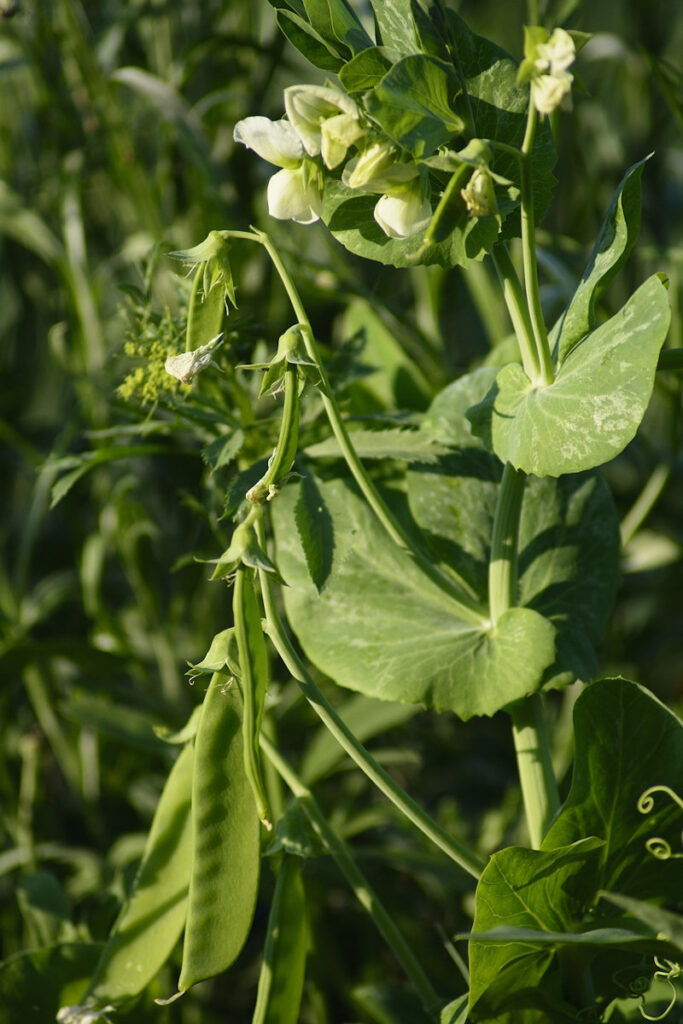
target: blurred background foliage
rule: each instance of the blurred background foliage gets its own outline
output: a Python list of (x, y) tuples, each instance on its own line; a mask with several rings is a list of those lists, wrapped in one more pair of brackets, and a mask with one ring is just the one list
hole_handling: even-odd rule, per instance
[[(231, 141), (234, 122), (253, 113), (281, 117), (284, 85), (321, 78), (282, 40), (266, 0), (122, 0), (34, 2), (0, 2), (0, 541), (0, 932), (3, 956), (105, 938), (132, 878), (174, 749), (157, 738), (152, 726), (180, 727), (202, 695), (185, 678), (186, 661), (199, 661), (214, 633), (230, 624), (230, 596), (192, 556), (215, 557), (229, 528), (220, 518), (231, 473), (200, 451), (221, 433), (211, 412), (211, 385), (193, 411), (162, 391), (141, 407), (134, 387), (118, 390), (159, 338), (177, 346), (189, 288), (163, 253), (195, 245), (214, 227), (265, 227), (291, 257), (314, 325), (331, 358), (350, 415), (419, 411), (448, 380), (479, 362), (510, 330), (489, 269), (398, 271), (350, 258), (318, 227), (268, 222), (263, 188), (271, 169)], [(674, 314), (679, 313), (683, 259), (680, 230), (683, 200), (682, 93), (683, 9), (662, 2), (553, 0), (537, 3), (463, 0), (457, 8), (473, 27), (521, 57), (523, 23), (564, 21), (596, 35), (582, 54), (573, 114), (556, 118), (559, 188), (539, 235), (544, 303), (551, 320), (572, 291), (614, 188), (628, 165), (654, 150), (645, 172), (642, 239), (626, 270), (602, 299), (605, 314), (654, 269), (668, 274)], [(624, 575), (618, 603), (602, 652), (603, 670), (640, 680), (673, 706), (683, 702), (683, 643), (680, 625), (683, 504), (679, 376), (660, 373), (651, 411), (638, 437), (606, 471), (625, 524)], [(469, 927), (471, 882), (410, 833), (342, 758), (315, 789), (336, 826), (348, 838), (445, 994), (465, 988), (445, 945), (446, 936)], [(486, 852), (521, 837), (512, 744), (503, 718), (462, 725), (452, 718), (406, 712), (371, 746), (445, 825)], [(392, 994), (376, 986), (401, 978), (326, 857), (306, 865), (313, 934), (303, 1022), (392, 1021)], [(131, 1019), (190, 1023), (249, 1019), (272, 882), (265, 876), (263, 898), (247, 948), (228, 977), (198, 987), (177, 1005), (159, 1009), (151, 997), (174, 992), (173, 964)], [(270, 351), (290, 320), (284, 297), (256, 246), (233, 253), (239, 308), (228, 323), (231, 363)], [(318, 725), (283, 675), (273, 726), (293, 761), (317, 733)], [(236, 410), (253, 428), (239, 458), (244, 469), (270, 433), (267, 406), (252, 414), (258, 381), (224, 367)], [(556, 703), (556, 763), (565, 777), (571, 758), (571, 691)], [(669, 345), (681, 346), (680, 318), (675, 315)]]

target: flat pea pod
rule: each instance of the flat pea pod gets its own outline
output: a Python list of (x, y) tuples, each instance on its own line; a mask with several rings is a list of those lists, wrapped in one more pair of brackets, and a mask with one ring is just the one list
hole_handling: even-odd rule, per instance
[(302, 876), (302, 858), (285, 853), (279, 869), (269, 918), (267, 935), (252, 1024), (297, 1024), (303, 988), (308, 941), (305, 894)]
[(187, 744), (177, 759), (170, 773), (160, 798), (130, 898), (125, 905), (103, 950), (87, 994), (100, 1003), (114, 1003), (137, 996), (154, 977), (171, 953), (182, 932), (186, 917), (191, 857), (191, 809), (193, 758), (192, 744)]
[(250, 571), (242, 565), (237, 568), (233, 591), (233, 613), (241, 675), (240, 681), (244, 705), (243, 723), (245, 771), (253, 792), (259, 818), (268, 829), (272, 828), (271, 817), (262, 777), (259, 741), (264, 704), (269, 680), (267, 651), (262, 627), (260, 610)]
[(212, 677), (205, 699), (195, 742), (195, 763), (192, 798), (192, 861), (188, 912), (179, 989), (182, 993), (198, 982), (221, 973), (234, 962), (246, 940), (254, 914), (260, 869), (259, 824), (251, 789), (244, 770), (242, 731), (243, 705), (238, 686), (224, 674), (216, 673)]
[(186, 351), (193, 351), (206, 344), (220, 333), (225, 311), (225, 289), (219, 284), (215, 284), (213, 288), (207, 289), (210, 283), (200, 267), (195, 273), (188, 309), (186, 336)]

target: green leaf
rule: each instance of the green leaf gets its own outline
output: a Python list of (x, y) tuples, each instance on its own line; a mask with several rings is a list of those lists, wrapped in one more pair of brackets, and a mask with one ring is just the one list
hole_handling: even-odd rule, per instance
[[(553, 685), (593, 677), (598, 669), (593, 647), (601, 638), (614, 601), (619, 572), (619, 523), (609, 489), (597, 473), (553, 479), (527, 479), (520, 519), (517, 602), (548, 617), (557, 628), (557, 660), (549, 674)], [(498, 371), (487, 366), (457, 380), (438, 394), (424, 418), (421, 430), (431, 440), (451, 446), (451, 453), (436, 467), (411, 467), (407, 475), (409, 507), (439, 560), (458, 574), (483, 603), (487, 601), (490, 542), (502, 468), (498, 459), (485, 451), (480, 440), (471, 434), (465, 411), (486, 393)]]
[(467, 1020), (467, 1013), (469, 997), (467, 992), (445, 1006), (442, 1010), (440, 1016), (440, 1024), (466, 1024)]
[(642, 170), (649, 157), (629, 168), (614, 194), (587, 266), (568, 306), (551, 331), (549, 341), (556, 362), (561, 364), (570, 350), (587, 334), (596, 328), (595, 304), (598, 292), (603, 290), (626, 260), (635, 243), (640, 227), (640, 199)]
[[(594, 890), (602, 842), (594, 837), (576, 843), (547, 852), (511, 847), (494, 854), (480, 877), (475, 896), (474, 933), (487, 932), (496, 927), (531, 929), (557, 933), (570, 931), (575, 921), (580, 920)], [(469, 1011), (473, 1021), (507, 1021), (509, 1011), (546, 1010), (550, 1003), (561, 1016), (548, 1015), (547, 1020), (575, 1020), (576, 1009), (559, 998), (559, 964), (554, 950), (533, 945), (524, 940), (506, 940), (496, 944), (474, 939), (469, 943), (470, 989)], [(510, 1021), (519, 1019), (511, 1014)]]
[(300, 858), (285, 854), (278, 872), (276, 885), (270, 912), (256, 1002), (252, 1024), (297, 1024), (303, 988), (308, 941), (305, 894), (302, 877), (302, 862)]
[(213, 473), (234, 460), (244, 444), (244, 433), (239, 427), (224, 434), (207, 444), (202, 450), (202, 457)]
[(200, 674), (212, 674), (226, 671), (232, 673), (236, 671), (237, 661), (237, 649), (233, 626), (216, 634), (212, 640), (208, 652), (200, 662), (190, 665), (190, 672), (192, 676)]
[(58, 1011), (62, 1006), (79, 1004), (102, 949), (100, 944), (82, 942), (57, 944), (34, 952), (21, 953), (9, 958), (0, 965), (0, 1024), (51, 1024), (55, 1019)]
[(575, 932), (554, 932), (525, 927), (500, 926), (484, 932), (463, 933), (456, 938), (467, 938), (471, 941), (483, 944), (491, 944), (496, 946), (509, 943), (519, 943), (540, 948), (547, 947), (577, 946), (596, 947), (615, 947), (639, 945), (648, 949), (652, 946), (652, 939), (656, 937), (655, 933), (647, 934), (623, 928), (607, 927)]
[(429, 1024), (433, 1017), (427, 1015), (415, 993), (395, 985), (384, 984), (365, 984), (354, 988), (351, 993), (354, 1003), (373, 1024)]
[(306, 19), (295, 13), (284, 9), (278, 9), (276, 18), (279, 27), (290, 43), (304, 55), (314, 66), (327, 71), (338, 72), (345, 62), (338, 54), (335, 48), (331, 48), (318, 33), (313, 30)]
[(680, 897), (680, 861), (657, 858), (646, 846), (649, 839), (661, 838), (675, 851), (680, 845), (681, 811), (675, 801), (658, 794), (650, 813), (640, 813), (638, 805), (642, 796), (652, 786), (679, 786), (683, 775), (683, 725), (671, 711), (641, 686), (623, 679), (602, 679), (588, 687), (578, 698), (574, 711), (575, 757), (571, 789), (565, 802), (543, 841), (543, 850), (552, 850), (588, 834), (604, 839), (598, 882), (598, 887), (642, 899), (676, 899)]
[(124, 906), (101, 956), (87, 994), (102, 1003), (114, 1003), (134, 997), (143, 991), (169, 957), (180, 936), (185, 922), (190, 871), (191, 841), (190, 815), (193, 758), (192, 746), (188, 745), (183, 750), (172, 768), (160, 799), (130, 897)]
[[(362, 743), (401, 724), (414, 715), (418, 709), (415, 706), (381, 701), (374, 701), (362, 695), (358, 695), (351, 698), (342, 705), (335, 709), (356, 738)], [(329, 774), (345, 761), (346, 754), (337, 741), (325, 726), (321, 726), (318, 730), (306, 751), (301, 764), (300, 773), (304, 782), (308, 785)]]
[(364, 92), (378, 84), (393, 64), (395, 59), (395, 52), (385, 47), (369, 47), (356, 54), (352, 59), (343, 66), (339, 72), (339, 79), (345, 91), (351, 95)]
[(451, 710), (465, 719), (478, 714), (492, 714), (510, 702), (535, 691), (554, 656), (554, 626), (530, 609), (511, 609), (500, 618), (494, 630), (488, 622), (461, 618), (461, 606), (422, 573), (409, 556), (392, 542), (350, 483), (340, 480), (318, 485), (332, 520), (335, 540), (331, 573), (321, 595), (310, 579), (301, 543), (291, 525), (298, 496), (298, 485), (283, 490), (273, 508), (278, 565), (288, 585), (284, 592), (287, 615), (309, 659), (341, 685), (379, 699), (425, 704), (438, 710)]
[[(392, 459), (413, 463), (435, 464), (448, 450), (418, 431), (397, 428), (376, 431), (356, 430), (351, 432), (350, 437), (357, 454), (363, 458)], [(330, 457), (338, 457), (342, 454), (337, 440), (334, 436), (305, 449), (306, 455), (313, 458)]]
[(182, 454), (177, 451), (173, 452), (168, 446), (159, 444), (142, 444), (138, 445), (111, 445), (77, 455), (55, 460), (48, 459), (43, 466), (43, 472), (66, 469), (71, 470), (58, 478), (52, 487), (50, 509), (54, 508), (68, 493), (75, 483), (96, 467), (115, 461), (136, 457), (163, 454)]
[(357, 54), (374, 45), (373, 41), (366, 32), (350, 4), (345, 0), (326, 0), (329, 11), (332, 30), (337, 40), (350, 50), (352, 54)]
[(461, 133), (465, 122), (454, 110), (456, 98), (462, 90), (457, 76), (451, 65), (423, 54), (416, 54), (402, 59), (391, 68), (377, 86), (364, 96), (364, 105), (372, 118), (392, 141), (409, 151), (417, 159), (431, 155), (437, 148)]
[(378, 43), (393, 47), (402, 55), (418, 53), (420, 48), (418, 43), (415, 25), (412, 15), (410, 0), (371, 0), (377, 27), (379, 34)]
[(195, 983), (221, 973), (234, 962), (246, 941), (254, 913), (259, 877), (259, 825), (252, 792), (244, 771), (242, 735), (242, 702), (237, 685), (227, 686), (224, 677), (215, 675), (207, 692), (197, 735), (192, 798), (192, 864), (188, 913), (179, 990), (184, 992)]
[(641, 921), (659, 935), (667, 942), (676, 947), (679, 953), (683, 954), (683, 916), (672, 913), (657, 906), (616, 893), (602, 891), (599, 895), (633, 917)]
[(620, 453), (635, 436), (651, 396), (659, 351), (667, 335), (670, 314), (666, 290), (656, 274), (638, 289), (621, 311), (571, 348), (551, 385), (534, 384), (517, 363), (503, 367), (485, 398), (467, 413), (474, 431), (500, 458), (527, 473), (553, 477), (586, 470), (605, 463)]
[(295, 522), (310, 577), (318, 592), (322, 590), (329, 576), (332, 566), (332, 555), (334, 543), (333, 524), (314, 476), (307, 473), (303, 478), (294, 512)]

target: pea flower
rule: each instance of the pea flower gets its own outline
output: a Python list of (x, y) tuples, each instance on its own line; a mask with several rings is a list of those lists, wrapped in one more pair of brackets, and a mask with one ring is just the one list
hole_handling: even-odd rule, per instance
[(82, 1005), (75, 1005), (62, 1007), (57, 1014), (56, 1021), (60, 1024), (98, 1024), (111, 1020), (105, 1015), (110, 1011), (114, 1011), (116, 1007), (109, 1005), (98, 1009), (89, 1003)]
[(535, 27), (525, 29), (525, 59), (521, 66), (518, 81), (531, 81), (531, 95), (533, 103), (539, 113), (548, 114), (557, 108), (571, 89), (573, 76), (568, 70), (575, 60), (576, 54), (576, 46), (571, 34), (563, 29), (557, 27), (550, 36), (545, 29)]
[(284, 100), (288, 120), (299, 137), (308, 155), (314, 157), (320, 155), (326, 167), (332, 169), (338, 166), (344, 159), (350, 147), (364, 134), (359, 122), (359, 112), (356, 103), (344, 92), (332, 86), (296, 85), (285, 89)]
[(285, 121), (274, 122), (263, 116), (252, 116), (239, 121), (234, 128), (234, 140), (248, 147), (264, 159), (281, 168), (269, 181), (267, 189), (268, 208), (270, 215), (277, 219), (294, 221), (308, 225), (318, 220), (322, 211), (322, 177), (319, 167), (307, 157), (305, 148), (299, 136), (291, 124)]
[(207, 343), (194, 350), (176, 355), (167, 356), (164, 367), (166, 372), (184, 384), (191, 384), (194, 377), (209, 365), (217, 365), (213, 360), (213, 356), (224, 340), (221, 333)]
[(468, 212), (477, 218), (482, 218), (496, 212), (497, 206), (492, 178), (487, 169), (477, 168), (473, 173), (466, 187), (462, 189), (460, 194), (466, 204)]
[(342, 174), (342, 180), (349, 188), (379, 193), (381, 197), (374, 208), (374, 218), (384, 233), (393, 238), (406, 238), (425, 230), (431, 219), (432, 213), (427, 181), (415, 164), (398, 162), (398, 151), (387, 142), (382, 141), (371, 144), (348, 163)]

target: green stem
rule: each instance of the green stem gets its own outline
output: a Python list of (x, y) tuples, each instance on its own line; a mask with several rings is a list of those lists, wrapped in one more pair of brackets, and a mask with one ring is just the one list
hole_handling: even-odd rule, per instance
[(361, 871), (346, 845), (330, 826), (314, 797), (289, 765), (263, 734), (260, 742), (266, 755), (299, 802), (314, 831), (332, 856), (358, 900), (371, 917), (376, 927), (388, 945), (418, 994), (428, 1015), (436, 1021), (442, 1003), (427, 976), (390, 916)]
[(541, 694), (537, 693), (514, 705), (511, 711), (513, 737), (529, 835), (532, 847), (538, 849), (560, 804), (557, 786), (553, 771), (549, 739)]
[[(484, 866), (483, 861), (473, 852), (453, 838), (418, 805), (392, 778), (377, 762), (357, 739), (318, 688), (295, 649), (278, 612), (274, 596), (272, 579), (266, 571), (259, 570), (259, 575), (266, 618), (268, 635), (286, 667), (319, 717), (346, 752), (371, 781), (419, 830), (456, 863), (472, 876), (478, 878)], [(256, 527), (259, 544), (264, 545), (265, 539), (262, 522), (257, 522)]]
[(289, 471), (296, 451), (298, 440), (298, 375), (296, 365), (288, 363), (285, 371), (284, 384), (284, 400), (278, 440), (265, 474), (249, 491), (247, 496), (253, 503), (261, 503), (269, 497), (271, 487)]
[(671, 464), (663, 463), (656, 466), (636, 500), (624, 517), (620, 525), (621, 542), (623, 547), (626, 547), (651, 511), (662, 492), (671, 474)]
[(505, 464), (494, 519), (489, 567), (489, 602), (492, 624), (495, 625), (501, 615), (515, 604), (517, 549), (517, 543), (522, 502), (526, 478), (523, 472), (514, 468), (509, 462)]
[(315, 364), (320, 376), (320, 393), (327, 416), (342, 453), (355, 480), (369, 505), (392, 540), (409, 554), (427, 577), (449, 595), (458, 605), (458, 615), (473, 625), (480, 626), (487, 620), (479, 603), (451, 578), (439, 569), (415, 543), (387, 506), (365, 469), (354, 448), (331, 389), (306, 312), (297, 290), (279, 254), (268, 236), (262, 232), (247, 233), (227, 231), (225, 235), (229, 237), (248, 238), (264, 246), (284, 286), (298, 322), (302, 329), (302, 334), (308, 356)]
[[(559, 806), (559, 795), (553, 770), (549, 743), (541, 696), (536, 694), (514, 704), (510, 710), (518, 770), (530, 840), (533, 847), (538, 849), (553, 816)], [(516, 568), (519, 524), (525, 480), (525, 475), (507, 463), (505, 467), (500, 487), (494, 520), (489, 571), (489, 597), (493, 624), (503, 613), (515, 604)]]
[(534, 142), (537, 120), (537, 112), (530, 98), (525, 135), (521, 149), (520, 169), (521, 175), (521, 215), (524, 279), (527, 302), (530, 315), (540, 368), (539, 376), (536, 383), (551, 384), (554, 379), (552, 364), (546, 329), (541, 305), (535, 245), (535, 224), (534, 220), (531, 155)]
[(506, 246), (502, 244), (492, 250), (491, 256), (498, 275), (519, 347), (525, 372), (532, 381), (539, 378), (540, 366), (527, 304), (520, 281)]
[(272, 818), (265, 793), (255, 741), (258, 729), (257, 722), (256, 690), (252, 667), (248, 636), (248, 628), (245, 605), (244, 581), (246, 569), (240, 564), (235, 573), (233, 593), (233, 615), (241, 673), (240, 681), (243, 700), (243, 743), (245, 774), (253, 792), (259, 819), (268, 829), (272, 829)]

